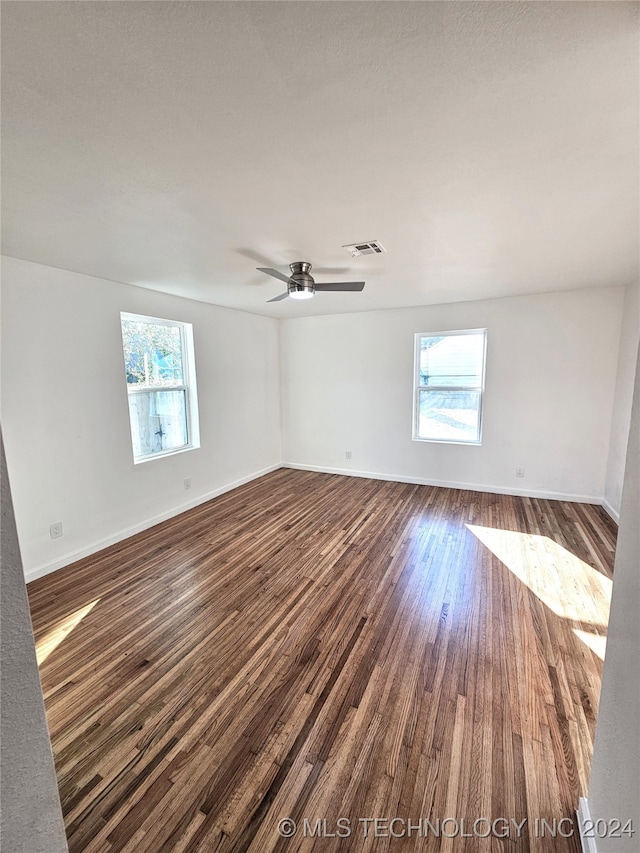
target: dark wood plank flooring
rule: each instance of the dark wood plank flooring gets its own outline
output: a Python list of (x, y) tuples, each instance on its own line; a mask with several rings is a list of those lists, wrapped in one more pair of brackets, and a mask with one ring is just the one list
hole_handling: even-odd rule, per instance
[[(559, 819), (573, 819), (578, 797), (586, 793), (607, 624), (616, 527), (600, 507), (361, 479), (281, 469), (28, 586), (42, 681), (71, 853), (353, 850), (499, 851), (580, 851), (577, 827), (569, 839), (558, 834)], [(285, 817), (297, 822), (293, 838), (281, 837), (277, 824)], [(486, 839), (487, 819), (519, 823), (496, 823)]]

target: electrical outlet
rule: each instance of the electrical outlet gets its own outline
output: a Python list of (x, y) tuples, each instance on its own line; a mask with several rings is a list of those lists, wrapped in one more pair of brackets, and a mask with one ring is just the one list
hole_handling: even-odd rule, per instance
[(346, 450), (345, 453), (345, 459), (349, 460), (352, 459), (352, 451), (348, 450)]
[(61, 538), (63, 535), (63, 529), (62, 522), (57, 522), (50, 525), (50, 538), (53, 539)]
[(524, 477), (525, 473), (524, 472), (524, 467), (517, 466), (515, 470), (516, 476), (517, 477)]
[(191, 487), (191, 478), (185, 478), (184, 481), (184, 488), (185, 490), (189, 490)]

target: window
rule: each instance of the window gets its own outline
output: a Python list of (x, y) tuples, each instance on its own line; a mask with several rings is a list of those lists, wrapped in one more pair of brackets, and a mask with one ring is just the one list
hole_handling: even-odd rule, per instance
[(199, 446), (199, 437), (192, 328), (191, 324), (130, 314), (121, 313), (121, 323), (133, 453), (135, 463)]
[(470, 330), (429, 334), (417, 334), (416, 339), (414, 425), (413, 439), (420, 440), (476, 444), (481, 444), (482, 404), (486, 342), (486, 330)]

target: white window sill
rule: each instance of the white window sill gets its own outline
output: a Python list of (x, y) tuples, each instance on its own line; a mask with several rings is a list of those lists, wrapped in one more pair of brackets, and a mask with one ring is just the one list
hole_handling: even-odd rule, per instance
[(412, 441), (441, 444), (450, 444), (463, 445), (478, 446), (482, 446), (482, 440), (471, 440), (467, 441), (463, 440), (445, 439), (439, 439), (425, 438), (417, 436), (412, 436)]
[(136, 465), (152, 461), (158, 459), (176, 455), (193, 450), (199, 449), (199, 445), (191, 444), (191, 445), (147, 455), (140, 457), (134, 457), (134, 465)]

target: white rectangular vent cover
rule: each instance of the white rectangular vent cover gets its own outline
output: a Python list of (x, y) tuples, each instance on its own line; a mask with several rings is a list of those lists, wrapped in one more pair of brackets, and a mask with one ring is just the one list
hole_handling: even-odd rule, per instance
[(378, 254), (386, 252), (383, 246), (377, 241), (365, 241), (358, 243), (342, 246), (354, 257), (358, 257), (366, 255)]

